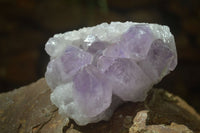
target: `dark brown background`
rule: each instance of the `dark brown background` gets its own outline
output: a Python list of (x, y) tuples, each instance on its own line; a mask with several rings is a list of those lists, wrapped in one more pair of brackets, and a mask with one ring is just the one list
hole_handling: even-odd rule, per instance
[(200, 7), (199, 0), (0, 0), (0, 92), (8, 91), (30, 83), (44, 76), (45, 69), (49, 58), (45, 52), (44, 49), (45, 44), (49, 37), (53, 36), (53, 34), (80, 28), (84, 26), (92, 26), (103, 22), (118, 21), (124, 21), (149, 22), (163, 24), (167, 25), (171, 28), (171, 32), (175, 35), (178, 53), (179, 63), (175, 71), (166, 77), (158, 86), (166, 89), (183, 98), (200, 112), (200, 32)]

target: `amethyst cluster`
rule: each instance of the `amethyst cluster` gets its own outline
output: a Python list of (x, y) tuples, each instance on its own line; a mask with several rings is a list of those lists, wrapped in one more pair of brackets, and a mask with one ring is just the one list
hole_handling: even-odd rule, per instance
[(46, 52), (50, 55), (51, 59), (47, 67), (47, 70), (45, 76), (47, 83), (52, 90), (51, 99), (52, 103), (56, 105), (59, 109), (59, 113), (70, 118), (74, 119), (77, 124), (81, 125), (85, 125), (89, 123), (96, 122), (109, 119), (116, 107), (123, 102), (128, 101), (136, 102), (139, 101), (144, 101), (148, 91), (153, 85), (157, 83), (167, 74), (171, 71), (174, 70), (177, 64), (177, 54), (173, 36), (170, 32), (168, 27), (155, 24), (137, 23), (127, 22), (123, 23), (117, 22), (113, 22), (110, 24), (104, 23), (93, 27), (83, 28), (77, 31), (73, 31), (62, 34), (57, 34), (46, 43)]

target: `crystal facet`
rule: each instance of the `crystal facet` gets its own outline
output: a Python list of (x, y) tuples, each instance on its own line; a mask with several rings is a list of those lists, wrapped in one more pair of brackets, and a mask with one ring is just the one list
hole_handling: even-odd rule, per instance
[(117, 22), (112, 22), (111, 24), (103, 23), (93, 27), (83, 28), (77, 31), (73, 31), (55, 35), (47, 41), (45, 49), (51, 58), (46, 70), (45, 76), (47, 83), (50, 87), (52, 89), (51, 100), (59, 109), (61, 115), (74, 119), (77, 124), (82, 125), (103, 120), (108, 120), (117, 106), (123, 102), (129, 101), (133, 102), (142, 101), (146, 98), (147, 92), (166, 75), (171, 71), (174, 70), (177, 64), (177, 56), (174, 38), (168, 27), (155, 24), (139, 23), (127, 22), (123, 23)]
[(105, 110), (109, 107), (111, 103), (112, 93), (112, 89), (110, 85), (108, 79), (107, 81), (106, 75), (99, 70), (94, 66), (92, 65), (88, 65), (79, 71), (74, 78), (73, 83), (74, 81), (74, 87), (76, 95), (76, 99), (79, 105), (82, 112), (89, 117), (93, 117), (96, 116)]

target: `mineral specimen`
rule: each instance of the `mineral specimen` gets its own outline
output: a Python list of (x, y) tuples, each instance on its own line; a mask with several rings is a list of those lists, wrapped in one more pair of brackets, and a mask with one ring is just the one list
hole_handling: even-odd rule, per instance
[(177, 56), (174, 38), (168, 27), (155, 24), (139, 23), (127, 22), (123, 23), (117, 22), (113, 22), (109, 24), (105, 23), (92, 27), (84, 28), (77, 31), (73, 31), (62, 34), (57, 34), (46, 43), (45, 49), (51, 58), (46, 70), (45, 76), (47, 83), (52, 90), (51, 99), (52, 103), (56, 105), (59, 109), (59, 113), (74, 120), (78, 125), (84, 125), (102, 120), (108, 120), (117, 106), (123, 102), (128, 101), (136, 102), (145, 100), (148, 90), (152, 88), (153, 85), (157, 83), (167, 74), (171, 71), (174, 70), (177, 64)]

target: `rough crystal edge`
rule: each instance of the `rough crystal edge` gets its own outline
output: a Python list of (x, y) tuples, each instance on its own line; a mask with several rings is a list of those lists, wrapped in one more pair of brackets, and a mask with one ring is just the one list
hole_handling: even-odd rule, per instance
[[(107, 23), (103, 23), (95, 26), (89, 27), (85, 27), (78, 30), (69, 31), (62, 34), (61, 33), (57, 34), (50, 38), (46, 44), (45, 49), (48, 54), (53, 58), (54, 58), (60, 55), (67, 46), (72, 45), (79, 45), (79, 43), (82, 39), (82, 41), (89, 35), (94, 35), (98, 37), (100, 39), (98, 40), (107, 41), (113, 43), (117, 41), (116, 38), (120, 36), (125, 32), (132, 26), (138, 25), (138, 24), (142, 25), (143, 24), (149, 26), (149, 27), (152, 31), (156, 39), (161, 39), (165, 42), (163, 43), (173, 43), (175, 46), (174, 37), (173, 35), (172, 35), (168, 26), (155, 24), (143, 23), (139, 23), (127, 21), (128, 22), (121, 23), (123, 22), (112, 22), (109, 24)], [(60, 45), (56, 45), (55, 46), (54, 39), (63, 39), (68, 42), (65, 43), (57, 43)], [(176, 51), (177, 50), (172, 47), (169, 47), (174, 51)], [(168, 42), (171, 41), (173, 42)]]

